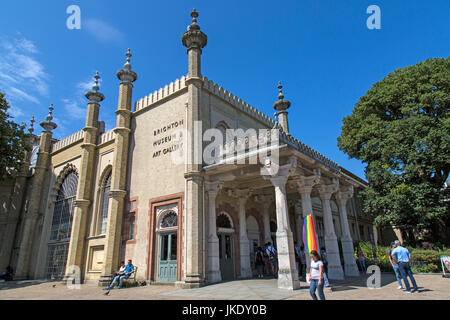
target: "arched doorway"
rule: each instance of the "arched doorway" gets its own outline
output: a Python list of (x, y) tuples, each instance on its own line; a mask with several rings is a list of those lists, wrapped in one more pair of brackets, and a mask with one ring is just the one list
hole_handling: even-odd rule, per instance
[(178, 217), (176, 212), (172, 210), (168, 210), (161, 213), (161, 215), (158, 226), (159, 249), (158, 272), (158, 281), (163, 282), (175, 282), (177, 279), (177, 265), (178, 227)]
[(48, 249), (46, 267), (46, 278), (51, 279), (60, 279), (64, 276), (66, 265), (72, 225), (73, 213), (73, 205), (76, 195), (78, 180), (77, 174), (73, 171), (67, 174), (58, 191), (54, 207), (50, 236), (48, 244)]
[(219, 256), (220, 268), (222, 280), (232, 280), (235, 278), (234, 267), (234, 256), (233, 237), (234, 229), (231, 217), (225, 212), (221, 212), (217, 217), (216, 224), (218, 229), (217, 234), (219, 241)]

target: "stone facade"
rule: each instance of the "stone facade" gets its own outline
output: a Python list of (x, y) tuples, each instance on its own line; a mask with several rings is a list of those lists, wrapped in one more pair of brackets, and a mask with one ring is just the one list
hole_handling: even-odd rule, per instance
[[(104, 124), (97, 118), (103, 97), (97, 84), (86, 95), (88, 102), (85, 129), (59, 141), (52, 141), (52, 119), (40, 124), (45, 128), (40, 137), (32, 136), (40, 143), (36, 166), (25, 169), (12, 180), (4, 182), (0, 187), (1, 200), (0, 231), (1, 248), (0, 269), (10, 264), (16, 272), (15, 277), (24, 279), (66, 278), (79, 270), (83, 282), (93, 281), (103, 285), (109, 282), (120, 261), (131, 259), (138, 268), (137, 279), (173, 283), (188, 288), (229, 279), (249, 278), (255, 274), (253, 255), (255, 247), (270, 241), (275, 242), (278, 250), (279, 270), (278, 284), (280, 288), (294, 289), (299, 287), (294, 255), (294, 241), (301, 243), (303, 217), (313, 213), (319, 244), (327, 249), (329, 260), (329, 277), (338, 279), (359, 274), (353, 255), (353, 242), (377, 237), (370, 220), (362, 214), (358, 192), (366, 186), (365, 182), (291, 136), (289, 132), (287, 109), (290, 105), (280, 90), (279, 99), (274, 105), (280, 121), (274, 121), (202, 75), (201, 70), (202, 52), (208, 40), (196, 22), (198, 15), (194, 9), (192, 23), (182, 37), (183, 45), (187, 47), (188, 74), (132, 104), (132, 89), (138, 76), (131, 68), (129, 50), (126, 64), (117, 74), (120, 83), (115, 129), (104, 133)], [(279, 171), (273, 172), (271, 166), (250, 163), (232, 164), (221, 162), (210, 164), (194, 161), (205, 145), (196, 143), (195, 132), (202, 134), (209, 128), (228, 129), (271, 129), (275, 127), (281, 130), (279, 150)], [(69, 177), (77, 177), (76, 192), (61, 189)], [(70, 231), (68, 235), (61, 231), (68, 226)], [(202, 128), (196, 128), (196, 121), (201, 121)], [(263, 167), (270, 169), (261, 174)]]

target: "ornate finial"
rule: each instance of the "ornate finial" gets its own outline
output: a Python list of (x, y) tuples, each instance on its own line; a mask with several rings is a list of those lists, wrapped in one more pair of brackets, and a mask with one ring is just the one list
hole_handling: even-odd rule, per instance
[(207, 37), (204, 33), (200, 31), (200, 27), (197, 23), (197, 19), (199, 15), (195, 8), (194, 8), (190, 15), (191, 15), (192, 19), (192, 24), (188, 26), (187, 30), (188, 31), (184, 33), (182, 37), (182, 44), (188, 48), (191, 48), (196, 47), (201, 49), (202, 48), (206, 46), (207, 42)]
[(283, 100), (284, 98), (284, 96), (282, 92), (283, 85), (282, 87), (281, 82), (278, 82), (279, 95), (278, 96), (279, 100)]
[(97, 71), (95, 76), (94, 77), (95, 81), (94, 82), (94, 86), (91, 88), (96, 92), (98, 92), (99, 88), (99, 85), (98, 85), (100, 77), (99, 74), (99, 72)]
[(86, 98), (90, 100), (90, 102), (95, 103), (97, 103), (104, 100), (104, 96), (103, 94), (99, 92), (99, 82), (100, 76), (98, 71), (97, 71), (94, 77), (94, 84), (92, 88), (92, 91), (90, 91), (85, 94)]
[(49, 121), (53, 120), (52, 113), (54, 109), (53, 105), (52, 103), (49, 107), (49, 113), (46, 118), (47, 121)]
[(135, 72), (131, 71), (132, 67), (130, 63), (130, 59), (132, 55), (129, 47), (126, 53), (126, 55), (127, 59), (123, 69), (117, 72), (117, 76), (121, 81), (126, 82), (133, 82), (137, 80), (137, 75)]
[(52, 122), (53, 118), (52, 113), (54, 109), (53, 105), (52, 103), (49, 107), (49, 113), (46, 118), (46, 121), (42, 121), (40, 124), (44, 129), (45, 130), (49, 132), (57, 127), (56, 123)]
[(35, 120), (33, 115), (32, 118), (30, 121), (30, 126), (28, 130), (31, 135), (34, 131), (34, 124)]
[(278, 112), (283, 111), (284, 111), (290, 107), (290, 102), (286, 100), (284, 100), (284, 95), (282, 91), (283, 86), (282, 86), (281, 82), (278, 82), (279, 95), (278, 96), (278, 101), (274, 103), (274, 110), (275, 108)]
[(131, 70), (130, 57), (131, 59), (132, 55), (130, 51), (130, 48), (128, 48), (128, 50), (126, 54), (127, 60), (126, 58), (126, 62), (124, 66), (124, 69), (129, 70)]
[(195, 24), (197, 23), (197, 19), (199, 15), (195, 8), (194, 8), (192, 12), (191, 11), (192, 23)]

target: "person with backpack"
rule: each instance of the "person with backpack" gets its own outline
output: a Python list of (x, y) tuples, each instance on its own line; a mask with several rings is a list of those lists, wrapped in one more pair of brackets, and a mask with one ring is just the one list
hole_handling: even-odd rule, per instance
[(255, 256), (255, 264), (257, 268), (258, 276), (258, 278), (264, 278), (264, 266), (265, 264), (263, 255), (263, 251), (261, 247), (258, 247)]
[(266, 252), (269, 257), (269, 262), (271, 266), (273, 276), (275, 277), (273, 278), (277, 278), (278, 266), (278, 262), (276, 249), (273, 247), (271, 242), (268, 242), (268, 246), (267, 247)]

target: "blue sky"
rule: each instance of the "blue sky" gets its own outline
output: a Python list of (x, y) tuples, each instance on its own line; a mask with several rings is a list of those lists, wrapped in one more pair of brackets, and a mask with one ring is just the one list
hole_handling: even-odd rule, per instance
[[(336, 139), (340, 133), (342, 118), (351, 113), (355, 103), (375, 83), (395, 69), (418, 63), (429, 57), (447, 57), (450, 52), (450, 0), (419, 1), (352, 0), (240, 1), (189, 1), (47, 0), (35, 1), (1, 1), (0, 10), (0, 90), (6, 93), (17, 122), (28, 121), (33, 114), (38, 122), (44, 120), (50, 103), (55, 105), (54, 116), (58, 126), (54, 133), (56, 138), (63, 138), (81, 129), (84, 125), (86, 102), (84, 94), (92, 83), (92, 77), (97, 69), (102, 77), (100, 90), (107, 97), (101, 106), (100, 119), (105, 121), (107, 130), (114, 128), (119, 82), (114, 74), (124, 65), (126, 48), (130, 47), (133, 53), (132, 64), (139, 77), (135, 85), (133, 101), (137, 100), (187, 73), (186, 49), (181, 45), (181, 35), (191, 20), (189, 14), (194, 6), (200, 12), (199, 24), (208, 37), (208, 46), (203, 50), (202, 73), (207, 77), (269, 116), (275, 114), (272, 106), (277, 96), (277, 82), (283, 81), (285, 98), (290, 100), (289, 119), (291, 132), (294, 136), (360, 177), (364, 177), (364, 165), (356, 159), (350, 159), (336, 147)], [(81, 8), (81, 30), (70, 30), (66, 28), (67, 7), (74, 4)], [(381, 10), (381, 30), (370, 30), (366, 27), (367, 9), (371, 5), (378, 5)]]

